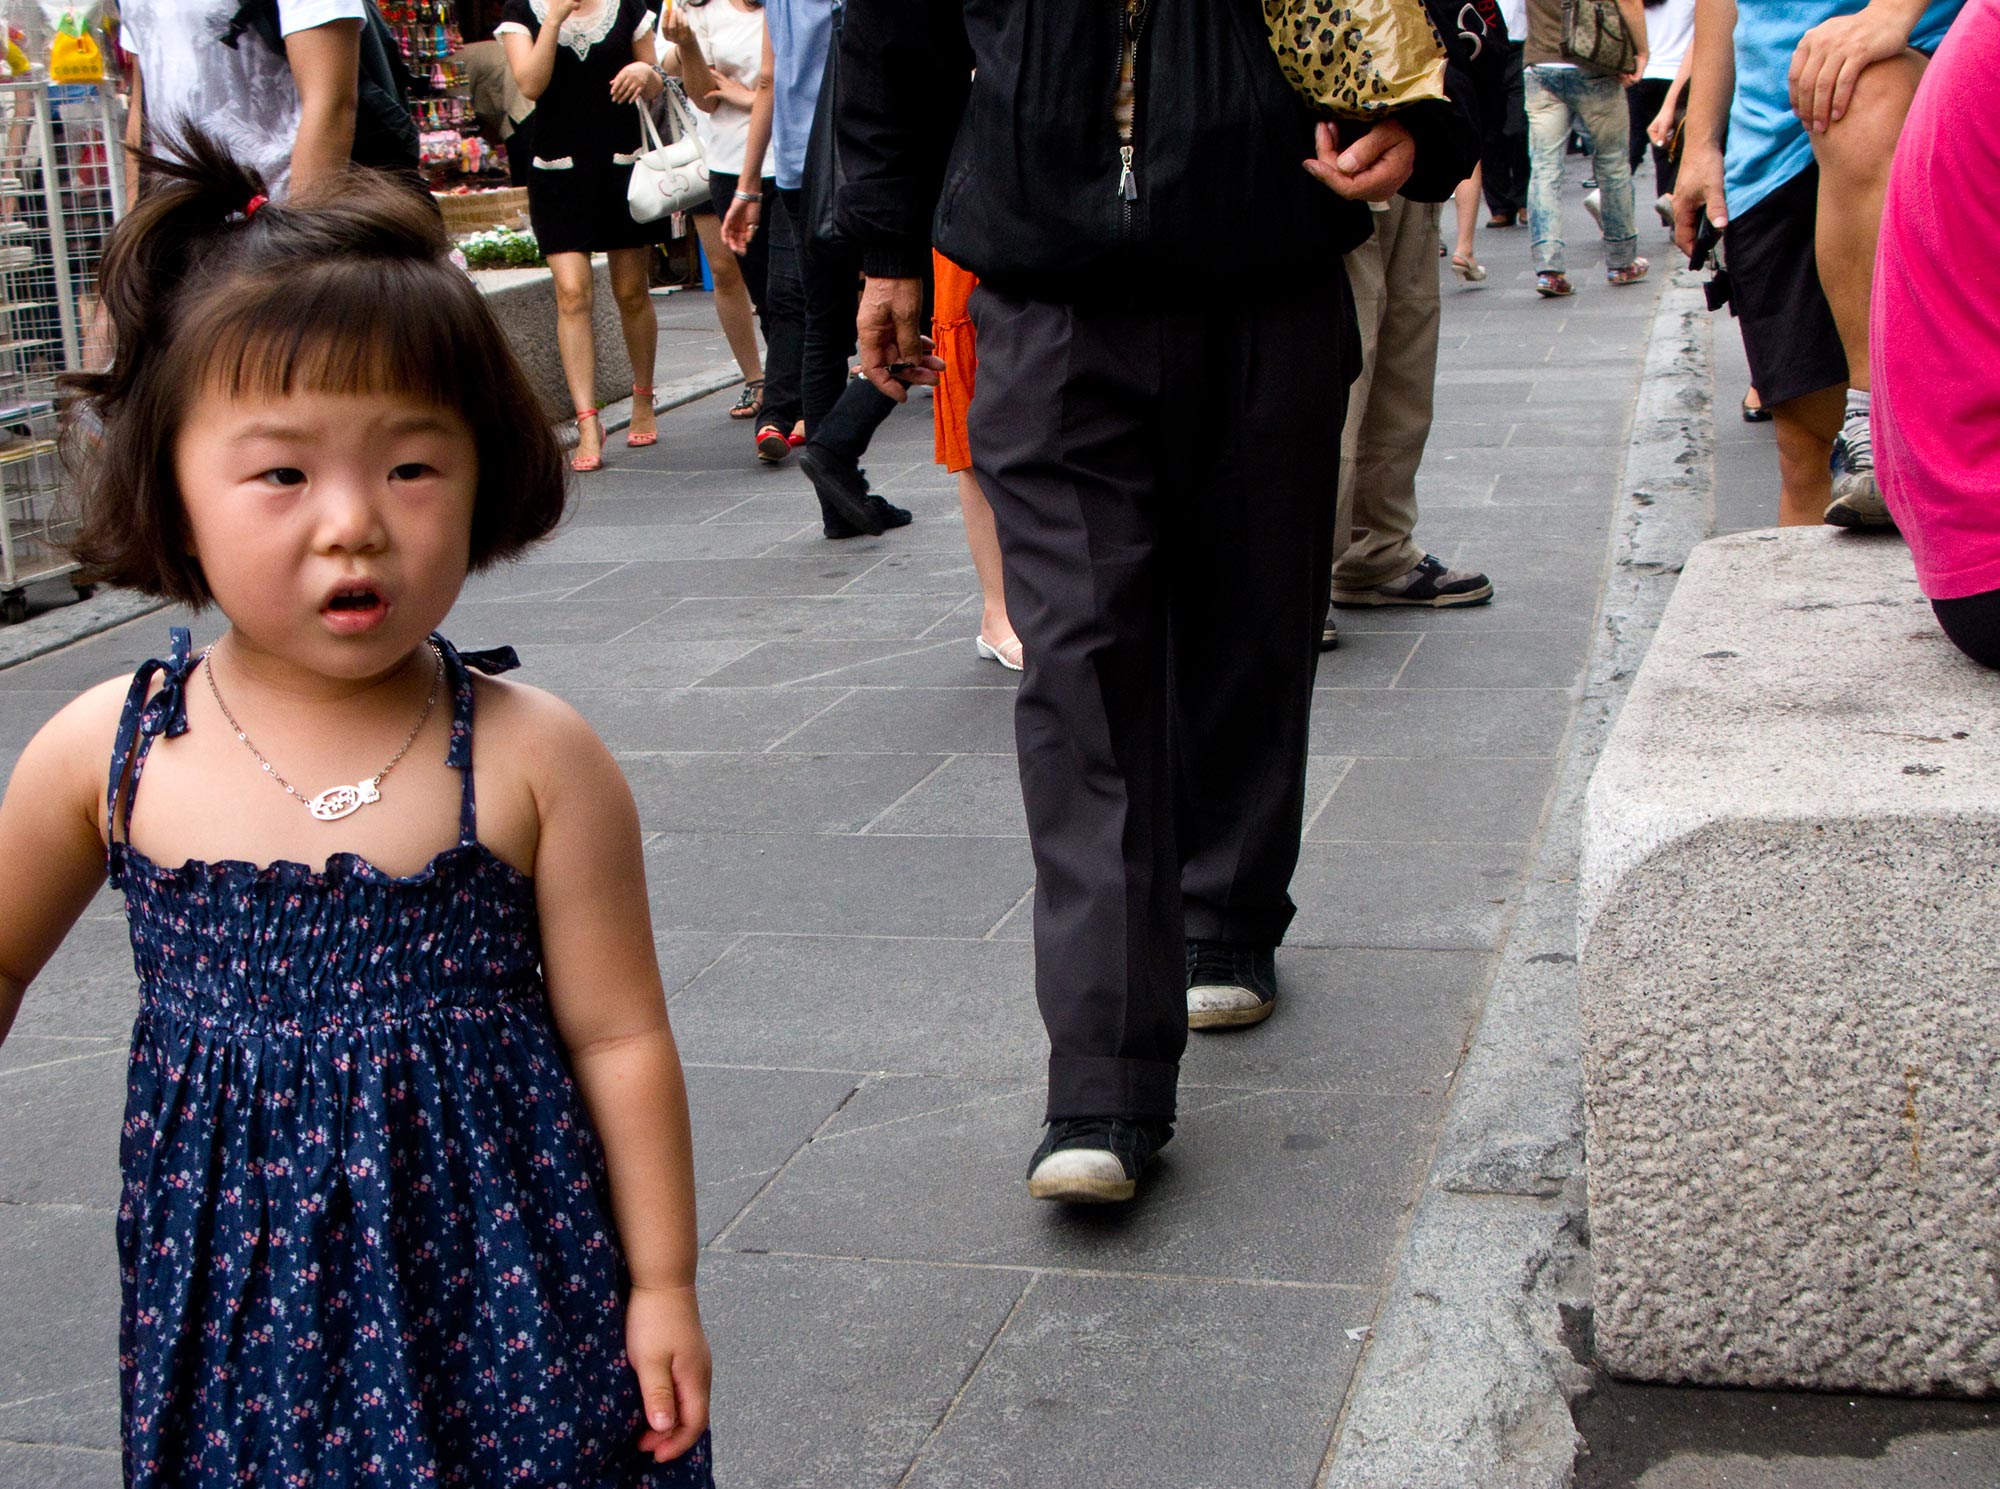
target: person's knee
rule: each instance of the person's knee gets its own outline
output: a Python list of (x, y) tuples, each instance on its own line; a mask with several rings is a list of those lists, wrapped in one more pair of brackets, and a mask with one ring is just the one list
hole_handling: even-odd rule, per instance
[(1862, 183), (1886, 181), (1900, 134), (1923, 71), (1923, 62), (1914, 54), (1905, 54), (1868, 67), (1861, 73), (1847, 111), (1824, 132), (1809, 135), (1825, 184), (1836, 188), (1846, 182)]
[(554, 281), (554, 292), (558, 314), (567, 316), (589, 315), (592, 304), (592, 281), (588, 275), (572, 278), (559, 278)]

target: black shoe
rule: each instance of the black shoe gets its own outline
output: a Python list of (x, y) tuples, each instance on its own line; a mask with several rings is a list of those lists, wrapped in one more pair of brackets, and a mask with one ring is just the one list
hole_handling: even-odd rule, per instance
[(1193, 1031), (1243, 1027), (1262, 1022), (1274, 1011), (1277, 992), (1273, 948), (1232, 942), (1189, 938), (1186, 945), (1188, 1027)]
[(809, 445), (800, 452), (800, 464), (829, 516), (836, 516), (859, 533), (878, 536), (884, 529), (879, 511), (871, 506), (865, 473), (854, 463), (831, 456)]
[[(877, 532), (884, 531), (909, 525), (913, 516), (908, 510), (895, 506), (876, 494), (870, 493), (867, 498), (878, 523)], [(850, 525), (829, 511), (823, 510), (823, 535), (829, 540), (842, 540), (865, 535), (864, 531)]]
[(1051, 1121), (1031, 1159), (1027, 1179), (1028, 1192), (1032, 1198), (1078, 1203), (1110, 1203), (1133, 1199), (1142, 1169), (1173, 1135), (1173, 1123), (1165, 1120), (1094, 1117)]
[(1433, 555), (1426, 553), (1416, 566), (1402, 576), (1372, 587), (1352, 590), (1335, 583), (1331, 593), (1331, 605), (1345, 609), (1375, 606), (1416, 606), (1443, 608), (1482, 604), (1491, 599), (1494, 588), (1484, 573), (1451, 569)]
[(1337, 649), (1339, 642), (1339, 635), (1334, 617), (1330, 609), (1324, 621), (1318, 644), (1320, 651), (1324, 652)]

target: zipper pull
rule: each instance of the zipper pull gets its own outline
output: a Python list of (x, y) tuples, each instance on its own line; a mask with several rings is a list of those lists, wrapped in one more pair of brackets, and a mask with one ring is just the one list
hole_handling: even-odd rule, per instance
[(1137, 197), (1136, 181), (1132, 167), (1134, 148), (1130, 145), (1120, 146), (1121, 170), (1117, 190), (1120, 197), (1125, 201), (1135, 201)]

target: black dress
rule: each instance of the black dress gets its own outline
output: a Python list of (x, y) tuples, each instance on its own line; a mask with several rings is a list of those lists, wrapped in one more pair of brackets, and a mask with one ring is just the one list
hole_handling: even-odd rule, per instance
[[(651, 31), (657, 21), (651, 0), (603, 0), (600, 11), (580, 23), (574, 15), (564, 26), (552, 75), (532, 114), (532, 156), (527, 176), (531, 224), (542, 253), (599, 251), (651, 245), (670, 237), (671, 213), (647, 224), (633, 221), (626, 202), (632, 161), (642, 144), (637, 107), (612, 100), (609, 89), (616, 74), (634, 61), (634, 35)], [(500, 23), (538, 39), (546, 9), (543, 0), (505, 0)]]

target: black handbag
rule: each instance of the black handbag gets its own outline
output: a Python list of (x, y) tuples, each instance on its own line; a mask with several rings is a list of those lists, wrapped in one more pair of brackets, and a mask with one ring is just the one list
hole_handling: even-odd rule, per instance
[(808, 142), (801, 183), (801, 221), (794, 226), (802, 247), (834, 247), (846, 242), (835, 221), (835, 202), (844, 177), (839, 158), (836, 121), (843, 6), (837, 3), (832, 8), (832, 34)]
[(1636, 70), (1638, 58), (1637, 48), (1615, 0), (1563, 0), (1561, 54), (1564, 59), (1605, 75), (1624, 76)]

